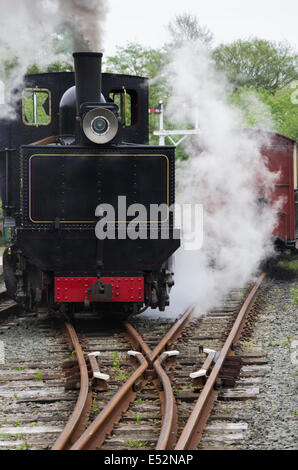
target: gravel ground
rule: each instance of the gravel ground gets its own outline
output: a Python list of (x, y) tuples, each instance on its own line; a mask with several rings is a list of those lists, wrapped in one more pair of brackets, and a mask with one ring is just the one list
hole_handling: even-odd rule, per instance
[(297, 394), (298, 337), (297, 332), (298, 297), (298, 276), (290, 280), (283, 280), (271, 279), (267, 280), (264, 291), (264, 306), (255, 326), (250, 342), (247, 346), (258, 349), (262, 349), (267, 355), (271, 370), (263, 379), (260, 384), (260, 393), (255, 401), (248, 405), (251, 411), (248, 429), (245, 438), (241, 443), (241, 449), (297, 449), (297, 415), (298, 411)]

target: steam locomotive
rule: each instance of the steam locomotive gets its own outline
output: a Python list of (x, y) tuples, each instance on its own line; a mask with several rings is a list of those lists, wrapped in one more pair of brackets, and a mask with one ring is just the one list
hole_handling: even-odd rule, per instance
[[(12, 242), (3, 254), (3, 269), (5, 282), (9, 295), (24, 307), (31, 310), (44, 303), (51, 309), (74, 312), (83, 308), (109, 313), (136, 314), (149, 307), (163, 311), (169, 303), (169, 292), (173, 284), (172, 255), (180, 246), (179, 234), (174, 227), (174, 217), (170, 211), (165, 219), (160, 212), (155, 220), (150, 216), (138, 223), (139, 237), (127, 237), (129, 225), (133, 220), (132, 214), (123, 220), (118, 207), (119, 197), (125, 197), (127, 208), (140, 203), (150, 215), (150, 205), (170, 207), (174, 202), (175, 174), (175, 151), (173, 147), (148, 146), (148, 82), (146, 78), (101, 72), (102, 53), (74, 53), (75, 74), (69, 72), (36, 74), (26, 76), (17, 120), (0, 122), (0, 148), (1, 194), (5, 216), (5, 225), (12, 230)], [(107, 203), (114, 209), (115, 219), (109, 221), (115, 233), (114, 238), (99, 238), (95, 232), (96, 225), (106, 214), (96, 209)], [(156, 237), (140, 236), (154, 225)], [(163, 236), (163, 227), (166, 222), (168, 237)]]

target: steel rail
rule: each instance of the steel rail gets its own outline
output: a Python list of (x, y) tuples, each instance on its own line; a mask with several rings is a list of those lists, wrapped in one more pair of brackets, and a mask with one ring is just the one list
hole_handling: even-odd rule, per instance
[(125, 329), (128, 333), (128, 339), (134, 347), (139, 348), (142, 352), (135, 355), (140, 362), (140, 365), (134, 373), (122, 386), (98, 416), (72, 446), (70, 450), (88, 450), (100, 448), (109, 433), (113, 430), (114, 424), (120, 420), (123, 412), (127, 410), (129, 404), (135, 400), (136, 394), (134, 387), (137, 381), (142, 379), (145, 371), (152, 365), (155, 370), (163, 389), (162, 393), (163, 417), (161, 431), (157, 446), (158, 449), (169, 449), (174, 444), (177, 430), (177, 412), (175, 400), (169, 379), (161, 364), (168, 356), (167, 354), (163, 355), (158, 359), (157, 358), (164, 350), (167, 345), (170, 341), (174, 341), (185, 327), (189, 320), (194, 309), (193, 305), (178, 319), (163, 338), (156, 348), (152, 352), (141, 336), (130, 323), (124, 322)]
[(225, 359), (231, 350), (233, 343), (239, 339), (246, 317), (256, 297), (258, 290), (266, 275), (265, 273), (262, 273), (253, 287), (240, 310), (215, 364), (188, 420), (175, 447), (175, 450), (194, 450), (200, 441), (203, 431), (208, 419), (217, 395), (214, 389), (214, 385)]
[(134, 347), (140, 347), (144, 355), (147, 359), (151, 365), (157, 358), (165, 349), (169, 342), (174, 342), (178, 338), (182, 331), (186, 326), (191, 317), (196, 305), (194, 304), (188, 308), (177, 320), (168, 331), (153, 351), (150, 349), (141, 336), (129, 322), (124, 322), (124, 325), (130, 336), (132, 338)]
[(80, 391), (75, 408), (64, 429), (56, 441), (51, 450), (68, 450), (78, 438), (84, 430), (88, 417), (92, 402), (92, 395), (89, 391), (89, 380), (87, 367), (82, 349), (78, 338), (73, 326), (69, 323), (64, 323), (70, 336), (74, 349), (75, 349), (80, 371)]
[(105, 440), (107, 434), (111, 432), (115, 423), (122, 417), (122, 412), (126, 410), (131, 402), (135, 400), (136, 394), (134, 390), (134, 386), (138, 379), (140, 379), (148, 366), (148, 363), (142, 354), (138, 353), (135, 357), (139, 360), (140, 366), (122, 387), (118, 391), (93, 422), (89, 426), (77, 441), (73, 445), (70, 450), (93, 450), (99, 448)]
[(162, 423), (161, 430), (157, 444), (155, 448), (157, 450), (171, 450), (176, 441), (178, 417), (177, 414), (177, 408), (170, 380), (168, 376), (164, 370), (161, 364), (168, 356), (164, 353), (154, 362), (153, 366), (155, 370), (158, 377), (162, 384), (163, 390), (160, 394), (162, 406), (162, 414), (163, 418)]

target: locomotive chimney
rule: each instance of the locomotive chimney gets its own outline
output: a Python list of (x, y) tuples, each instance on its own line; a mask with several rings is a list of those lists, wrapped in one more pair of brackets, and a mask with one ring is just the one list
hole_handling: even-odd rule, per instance
[(102, 84), (101, 62), (102, 58), (102, 53), (85, 52), (77, 52), (73, 54), (75, 67), (76, 105), (75, 140), (77, 145), (82, 145), (86, 146), (90, 145), (99, 144), (114, 143), (119, 129), (118, 106), (114, 103), (106, 103), (105, 99), (101, 92)]
[(81, 105), (84, 103), (97, 103), (102, 101), (101, 96), (101, 86), (102, 82), (101, 71), (102, 53), (84, 52), (77, 52), (73, 54), (74, 59), (75, 71), (77, 116), (81, 115)]

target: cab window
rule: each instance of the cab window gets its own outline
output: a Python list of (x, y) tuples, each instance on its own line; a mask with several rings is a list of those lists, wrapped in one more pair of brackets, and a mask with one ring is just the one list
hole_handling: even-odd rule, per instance
[(22, 115), (23, 123), (28, 126), (48, 126), (51, 122), (51, 95), (50, 91), (46, 89), (32, 88), (27, 88), (23, 90), (22, 97)]
[(114, 103), (118, 105), (119, 109), (119, 114), (122, 120), (123, 127), (130, 127), (136, 123), (136, 99), (135, 95), (132, 91), (128, 90), (124, 87), (120, 88), (122, 89), (113, 90), (109, 93), (109, 97)]

